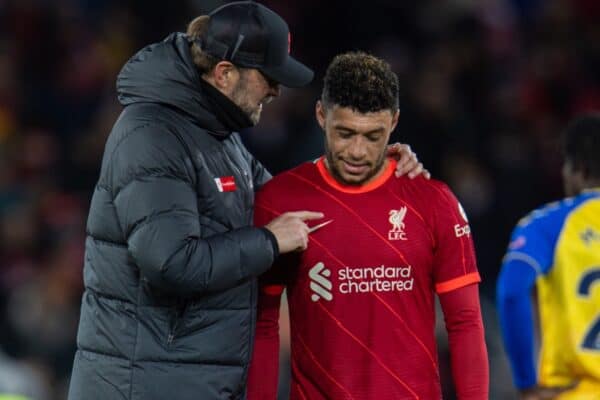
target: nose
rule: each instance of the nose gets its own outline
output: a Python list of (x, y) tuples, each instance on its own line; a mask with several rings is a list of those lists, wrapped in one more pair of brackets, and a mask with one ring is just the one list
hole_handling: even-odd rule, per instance
[(348, 154), (353, 160), (361, 160), (365, 158), (367, 154), (365, 144), (362, 139), (361, 135), (356, 135), (352, 140), (347, 148)]

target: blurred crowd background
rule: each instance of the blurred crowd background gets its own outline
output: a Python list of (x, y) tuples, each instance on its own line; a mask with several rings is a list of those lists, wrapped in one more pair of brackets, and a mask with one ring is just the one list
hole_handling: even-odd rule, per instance
[[(267, 0), (263, 2), (288, 20), (292, 33), (292, 53), (315, 69), (316, 79), (308, 89), (284, 90), (282, 97), (265, 108), (260, 126), (243, 134), (248, 147), (275, 173), (321, 154), (323, 137), (314, 119), (314, 104), (319, 95), (325, 67), (335, 54), (349, 50), (366, 50), (389, 61), (401, 79), (401, 119), (391, 140), (409, 143), (435, 177), (449, 183), (469, 215), (482, 277), (482, 300), (491, 364), (492, 400), (513, 398), (510, 378), (500, 342), (494, 304), (495, 281), (512, 226), (529, 210), (562, 195), (560, 135), (568, 120), (581, 112), (600, 109), (600, 2), (595, 0), (344, 0)], [(82, 283), (83, 246), (87, 208), (98, 175), (104, 142), (120, 110), (115, 94), (115, 78), (124, 62), (141, 47), (164, 38), (171, 31), (183, 31), (191, 18), (208, 12), (224, 2), (215, 0), (159, 1), (135, 0), (0, 0), (0, 393), (24, 386), (32, 399), (64, 400), (74, 353)], [(447, 349), (441, 344), (442, 376), (448, 382)]]

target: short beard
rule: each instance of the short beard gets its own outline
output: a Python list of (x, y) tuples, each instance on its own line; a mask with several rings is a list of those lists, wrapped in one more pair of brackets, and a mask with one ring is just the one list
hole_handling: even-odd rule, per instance
[(337, 181), (349, 186), (360, 186), (369, 180), (374, 176), (380, 172), (382, 168), (385, 161), (385, 152), (381, 154), (379, 158), (375, 163), (375, 168), (363, 179), (357, 182), (349, 182), (345, 180), (337, 168), (337, 165), (334, 161), (334, 156), (329, 147), (327, 141), (326, 134), (324, 144), (325, 151), (325, 155), (330, 172)]
[(261, 113), (261, 109), (259, 108), (253, 107), (247, 103), (245, 99), (247, 92), (247, 78), (246, 71), (242, 71), (240, 74), (240, 78), (236, 85), (233, 89), (231, 95), (232, 100), (248, 117), (252, 121), (253, 125), (257, 125), (260, 119)]

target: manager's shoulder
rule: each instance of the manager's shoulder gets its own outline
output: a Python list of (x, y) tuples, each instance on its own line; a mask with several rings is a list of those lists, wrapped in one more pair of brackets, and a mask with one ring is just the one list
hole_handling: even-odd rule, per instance
[(133, 179), (148, 176), (159, 176), (175, 178), (191, 182), (193, 173), (190, 159), (185, 147), (173, 128), (159, 120), (124, 114), (119, 118), (108, 137), (103, 156), (101, 174), (102, 181), (116, 189), (122, 187)]
[(175, 134), (176, 129), (173, 119), (168, 118), (168, 110), (164, 107), (154, 104), (136, 104), (125, 107), (121, 114), (113, 126), (107, 142), (107, 151), (113, 150), (126, 151), (134, 153), (147, 152), (151, 150), (172, 151), (181, 149), (177, 144), (178, 140)]

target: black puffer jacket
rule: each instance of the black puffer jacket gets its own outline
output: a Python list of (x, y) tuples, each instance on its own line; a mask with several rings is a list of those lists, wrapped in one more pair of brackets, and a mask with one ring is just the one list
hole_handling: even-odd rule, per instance
[[(256, 277), (270, 267), (275, 254), (272, 238), (264, 230), (251, 227), (254, 190), (271, 177), (245, 148), (235, 130), (249, 121), (238, 108), (201, 80), (192, 63), (186, 35), (175, 33), (163, 41), (140, 50), (123, 68), (117, 82), (119, 98), (125, 108), (115, 124), (106, 144), (99, 181), (95, 189), (88, 218), (84, 271), (85, 291), (83, 296), (76, 354), (69, 395), (70, 400), (239, 399), (244, 397), (244, 384), (253, 341), (256, 295)], [(234, 177), (235, 191), (219, 191), (218, 178)]]

